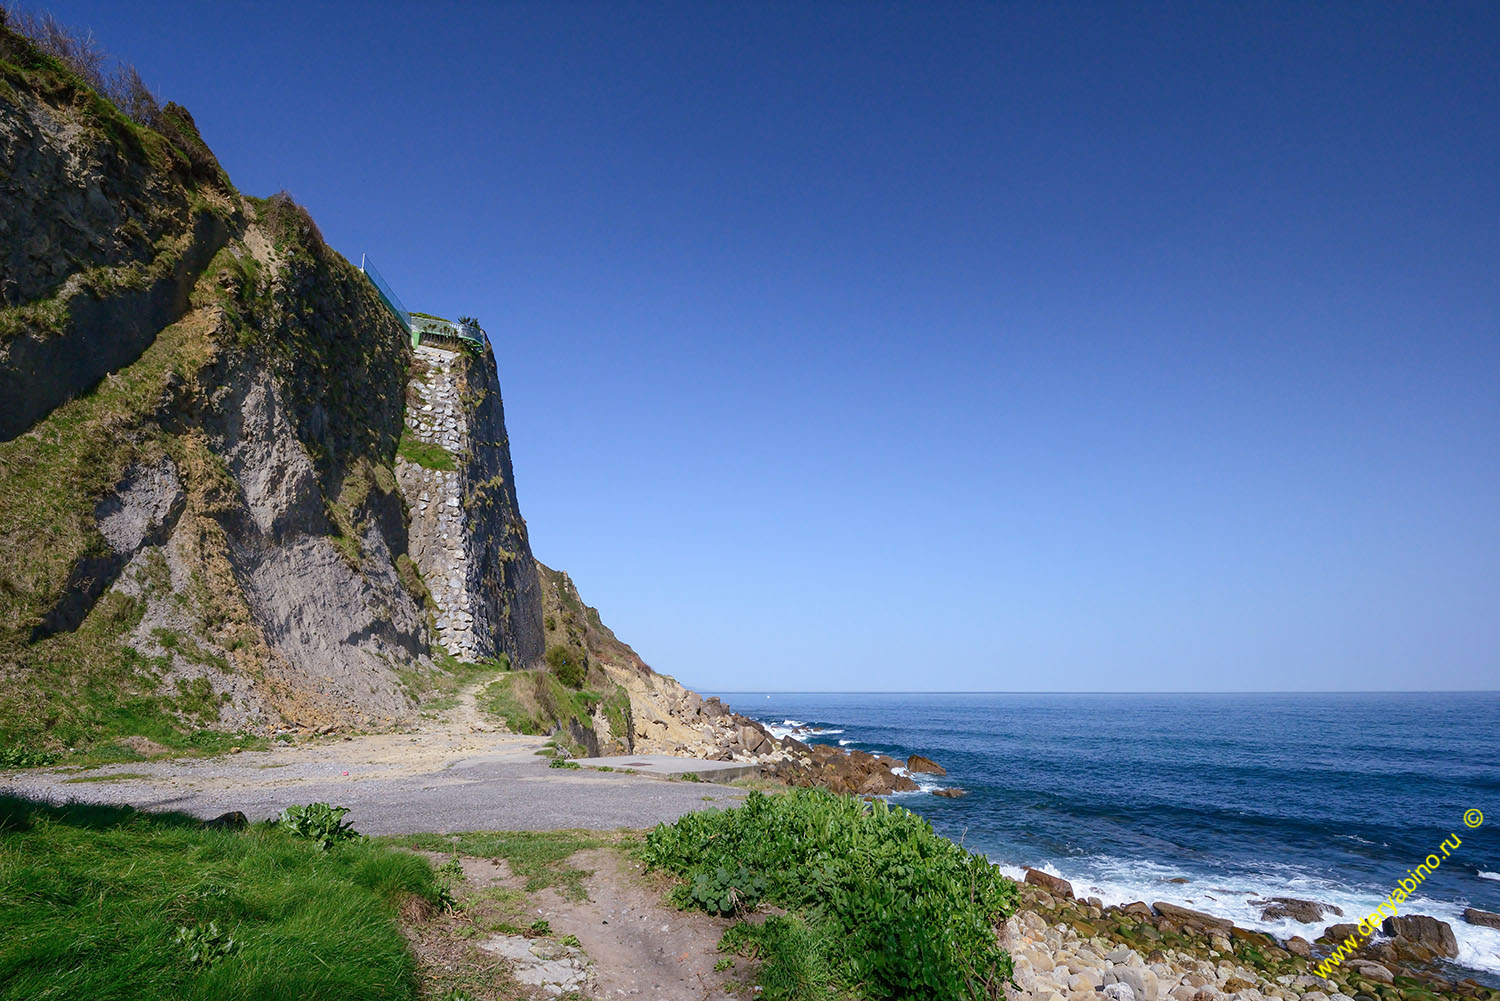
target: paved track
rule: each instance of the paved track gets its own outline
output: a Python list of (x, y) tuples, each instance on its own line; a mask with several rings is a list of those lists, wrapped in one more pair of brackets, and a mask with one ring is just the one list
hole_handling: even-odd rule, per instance
[[(75, 772), (54, 768), (0, 774), (0, 792), (56, 802), (71, 800), (130, 805), (146, 810), (176, 810), (207, 818), (234, 809), (254, 820), (274, 816), (290, 804), (323, 801), (352, 808), (349, 819), (361, 833), (375, 834), (480, 830), (522, 830), (643, 828), (710, 806), (729, 806), (745, 795), (743, 790), (706, 782), (673, 782), (640, 775), (548, 768), (546, 759), (536, 755), (544, 740), (500, 732), (476, 719), (466, 704), (449, 720), (431, 723), (420, 732), (322, 740), (310, 744), (207, 758), (134, 762)], [(133, 775), (141, 778), (106, 779), (113, 775)]]

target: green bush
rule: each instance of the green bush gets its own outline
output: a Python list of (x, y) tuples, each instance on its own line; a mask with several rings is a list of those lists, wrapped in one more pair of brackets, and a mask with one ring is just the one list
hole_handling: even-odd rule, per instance
[(581, 688), (586, 680), (587, 670), (586, 656), (579, 650), (573, 647), (562, 645), (554, 645), (547, 650), (545, 659), (553, 675), (566, 686), (576, 689)]
[[(801, 916), (824, 950), (834, 986), (871, 999), (929, 999), (933, 1001), (1000, 998), (1012, 971), (1010, 958), (998, 945), (995, 927), (1016, 908), (1017, 887), (988, 861), (935, 834), (928, 823), (905, 809), (815, 790), (798, 790), (775, 796), (752, 792), (741, 807), (727, 811), (709, 810), (685, 816), (671, 826), (659, 825), (648, 836), (644, 852), (649, 867), (666, 869), (696, 884), (701, 874), (744, 869), (764, 880), (764, 898)], [(807, 944), (802, 933), (783, 928), (766, 947), (801, 948)]]

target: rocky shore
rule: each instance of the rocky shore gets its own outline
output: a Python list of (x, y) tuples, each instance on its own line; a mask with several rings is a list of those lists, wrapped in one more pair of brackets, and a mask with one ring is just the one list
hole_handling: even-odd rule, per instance
[(668, 676), (639, 670), (617, 677), (630, 695), (634, 729), (633, 753), (662, 753), (758, 765), (762, 776), (796, 787), (823, 787), (835, 792), (874, 797), (919, 789), (911, 774), (946, 775), (941, 765), (917, 754), (905, 760), (822, 744), (809, 744), (789, 736), (778, 737), (760, 722), (733, 711), (716, 697), (705, 698)]
[[(1450, 980), (1434, 963), (1442, 957), (1455, 955), (1451, 929), (1437, 919), (1414, 915), (1390, 926), (1384, 936), (1322, 978), (1314, 971), (1347, 926), (1333, 925), (1314, 943), (1297, 937), (1282, 941), (1208, 914), (1162, 902), (1103, 906), (1098, 898), (1078, 899), (1066, 880), (1028, 869), (1020, 909), (1000, 930), (1001, 942), (1013, 956), (1015, 986), (1007, 990), (1008, 1001), (1096, 1001), (1102, 995), (1112, 1001), (1270, 1001), (1425, 1001), (1436, 998), (1496, 999), (1500, 993), (1471, 979)], [(1267, 901), (1284, 907), (1327, 906), (1289, 898)]]

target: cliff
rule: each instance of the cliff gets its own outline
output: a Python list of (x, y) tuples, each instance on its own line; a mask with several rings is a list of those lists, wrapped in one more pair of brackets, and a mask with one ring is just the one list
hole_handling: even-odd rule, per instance
[(0, 588), (6, 610), (0, 629), (0, 745), (57, 749), (138, 736), (171, 746), (213, 746), (220, 731), (392, 725), (412, 712), (405, 681), (434, 667), (421, 578), (408, 556), (407, 516), (395, 475), (411, 350), (406, 332), (360, 272), (325, 245), (310, 217), (286, 196), (251, 200), (235, 191), (181, 109), (171, 105), (149, 127), (129, 119), (62, 63), (0, 26), (0, 189), (3, 193), (0, 334)]
[[(310, 216), (284, 193), (260, 200), (237, 192), (183, 108), (141, 100), (146, 113), (127, 115), (88, 79), (0, 23), (0, 401), (0, 749), (14, 756), (104, 745), (112, 755), (147, 747), (224, 747), (247, 735), (404, 725), (432, 676), (468, 662), (506, 671), (484, 691), (489, 708), (521, 732), (555, 734), (566, 750), (590, 754), (653, 751), (762, 762), (799, 781), (816, 763), (810, 751), (653, 671), (584, 604), (570, 578), (535, 561), (518, 501), (494, 349), (475, 323), (461, 336), (416, 337), (363, 273), (326, 245)], [(857, 789), (862, 774), (837, 780)]]

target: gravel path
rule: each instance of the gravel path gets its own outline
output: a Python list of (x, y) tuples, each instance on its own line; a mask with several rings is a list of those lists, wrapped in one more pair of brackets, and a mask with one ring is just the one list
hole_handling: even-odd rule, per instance
[(671, 782), (639, 775), (548, 768), (546, 758), (536, 756), (545, 739), (513, 735), (480, 719), (474, 711), (471, 690), (455, 710), (413, 732), (324, 739), (291, 746), (213, 757), (124, 763), (77, 771), (57, 767), (0, 774), (0, 792), (55, 802), (71, 800), (130, 805), (147, 810), (176, 810), (206, 818), (237, 809), (254, 821), (275, 815), (290, 804), (324, 801), (352, 808), (348, 818), (361, 833), (376, 834), (494, 830), (614, 829), (648, 827), (706, 807), (731, 805), (745, 795), (743, 790), (705, 782)]

